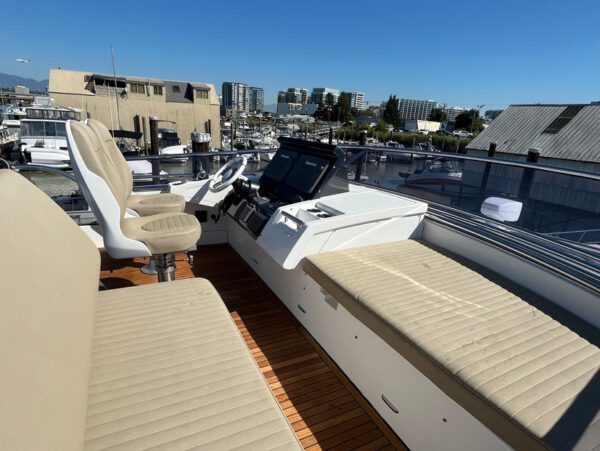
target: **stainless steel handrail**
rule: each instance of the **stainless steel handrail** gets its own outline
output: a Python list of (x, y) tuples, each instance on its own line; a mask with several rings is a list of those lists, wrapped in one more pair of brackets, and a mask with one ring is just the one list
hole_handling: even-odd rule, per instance
[(345, 145), (339, 145), (338, 148), (348, 150), (352, 150), (383, 151), (387, 153), (409, 154), (437, 157), (443, 157), (461, 160), (473, 161), (503, 165), (523, 168), (527, 168), (566, 175), (581, 177), (600, 181), (600, 174), (556, 167), (547, 165), (516, 160), (500, 158), (485, 157), (463, 154), (447, 152), (438, 152), (417, 150), (405, 149), (400, 149), (377, 146)]
[(484, 241), (546, 269), (559, 274), (566, 279), (585, 287), (595, 293), (600, 294), (600, 281), (598, 268), (582, 264), (547, 248), (515, 237), (505, 231), (495, 230), (493, 234), (488, 230), (482, 229), (477, 230), (477, 225), (463, 221), (459, 222), (454, 218), (443, 217), (438, 214), (427, 213), (429, 219)]
[[(554, 240), (548, 237), (507, 225), (501, 225), (470, 212), (428, 201), (429, 207), (427, 218), (443, 225), (463, 232), (490, 243), (554, 272), (596, 293), (600, 293), (600, 252), (592, 249), (585, 249), (560, 240)], [(528, 168), (596, 180), (600, 180), (600, 175), (585, 172), (570, 170), (523, 162), (458, 154), (367, 146), (346, 146), (339, 146), (348, 149), (369, 151), (374, 150), (390, 153), (427, 155), (437, 157), (443, 156), (451, 158)], [(270, 153), (275, 149), (249, 149), (236, 151), (202, 152), (182, 154), (186, 158), (196, 157), (201, 159), (217, 156), (232, 156), (242, 154)], [(73, 174), (59, 169), (41, 165), (12, 165), (12, 169), (31, 171), (39, 170), (57, 174), (77, 182)], [(144, 156), (127, 157), (128, 160), (182, 159), (182, 155), (152, 155)], [(366, 183), (359, 183), (399, 195), (415, 198), (409, 195)], [(195, 175), (192, 174), (169, 174), (166, 178), (180, 179)], [(141, 175), (135, 178), (150, 178), (153, 174)], [(151, 184), (143, 188), (152, 188)]]
[(10, 166), (11, 169), (21, 171), (41, 171), (53, 173), (64, 177), (76, 183), (77, 181), (74, 175), (61, 169), (56, 168), (48, 166), (31, 164), (18, 164)]
[[(566, 175), (581, 177), (600, 181), (600, 174), (556, 167), (547, 165), (516, 160), (468, 155), (448, 152), (440, 152), (406, 149), (399, 149), (380, 146), (342, 145), (338, 145), (339, 149), (356, 151), (358, 150), (371, 151), (375, 151), (408, 155), (412, 154), (435, 157), (443, 157), (461, 160), (473, 161), (496, 164), (515, 167), (527, 168)], [(205, 158), (227, 156), (233, 156), (243, 154), (261, 154), (274, 152), (277, 149), (254, 148), (256, 149), (249, 149), (232, 151), (200, 152), (195, 152), (173, 155), (151, 155), (127, 156), (125, 160), (160, 160), (190, 158)], [(351, 164), (355, 161), (351, 161), (347, 164)]]
[(179, 154), (159, 155), (144, 155), (126, 156), (125, 159), (129, 161), (144, 160), (150, 161), (155, 160), (182, 159), (202, 158), (206, 159), (207, 158), (227, 156), (233, 156), (245, 154), (262, 154), (274, 152), (277, 149), (248, 149), (246, 150), (227, 151), (205, 152), (192, 152)]

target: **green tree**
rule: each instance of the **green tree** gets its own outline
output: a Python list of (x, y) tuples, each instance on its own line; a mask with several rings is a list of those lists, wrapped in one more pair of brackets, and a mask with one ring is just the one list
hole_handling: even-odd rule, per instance
[(464, 111), (456, 117), (455, 126), (455, 130), (464, 130), (469, 131), (473, 133), (478, 133), (483, 130), (483, 123), (481, 119), (477, 110), (472, 109), (470, 110)]
[(325, 101), (325, 105), (330, 106), (332, 107), (334, 104), (334, 97), (332, 93), (328, 92), (326, 95)]
[(361, 116), (374, 118), (375, 117), (376, 117), (375, 107), (370, 107), (365, 110), (363, 110), (359, 111)]
[(375, 126), (373, 128), (374, 131), (381, 133), (385, 132), (386, 134), (389, 130), (389, 125), (383, 120), (379, 120)]
[(399, 114), (399, 101), (395, 95), (390, 95), (385, 108), (383, 115), (383, 119), (386, 123), (391, 124), (398, 128), (401, 122)]
[(350, 98), (349, 94), (343, 93), (339, 97), (337, 103), (333, 106), (332, 111), (332, 119), (344, 122), (350, 121), (353, 117), (352, 112)]
[(329, 113), (327, 107), (322, 103), (320, 103), (317, 108), (315, 112), (313, 113), (313, 117), (318, 120), (322, 120), (323, 121), (328, 120), (328, 117)]
[(447, 113), (441, 108), (433, 108), (430, 113), (428, 119), (429, 121), (444, 122), (447, 118)]

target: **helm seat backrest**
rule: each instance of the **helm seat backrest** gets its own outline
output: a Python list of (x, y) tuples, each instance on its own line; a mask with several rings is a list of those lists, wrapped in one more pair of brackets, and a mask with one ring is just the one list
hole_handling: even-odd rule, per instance
[(133, 191), (133, 181), (132, 172), (118, 147), (115, 142), (107, 127), (98, 120), (88, 119), (86, 123), (96, 135), (100, 141), (108, 157), (111, 161), (123, 185), (123, 189), (129, 194)]

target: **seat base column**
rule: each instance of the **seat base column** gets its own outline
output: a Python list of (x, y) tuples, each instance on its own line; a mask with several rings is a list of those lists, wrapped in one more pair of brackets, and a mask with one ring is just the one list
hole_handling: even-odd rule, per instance
[(158, 278), (158, 282), (166, 282), (175, 280), (175, 256), (174, 252), (169, 254), (162, 254), (153, 256), (157, 273)]

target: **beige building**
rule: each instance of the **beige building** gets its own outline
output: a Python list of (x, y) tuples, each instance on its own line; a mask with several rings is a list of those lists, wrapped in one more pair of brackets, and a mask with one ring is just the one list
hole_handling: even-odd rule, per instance
[(49, 80), (49, 95), (53, 98), (57, 106), (78, 108), (82, 110), (82, 118), (93, 118), (102, 122), (110, 129), (145, 132), (146, 141), (149, 142), (149, 117), (156, 117), (160, 120), (175, 122), (161, 122), (158, 127), (175, 129), (180, 137), (182, 144), (188, 143), (193, 131), (211, 133), (214, 147), (220, 147), (220, 106), (216, 91), (212, 84), (164, 80), (140, 77), (118, 76), (86, 72), (57, 69), (51, 69)]
[(442, 125), (440, 122), (424, 120), (408, 119), (405, 120), (404, 129), (411, 131), (420, 131), (435, 132), (441, 129)]

